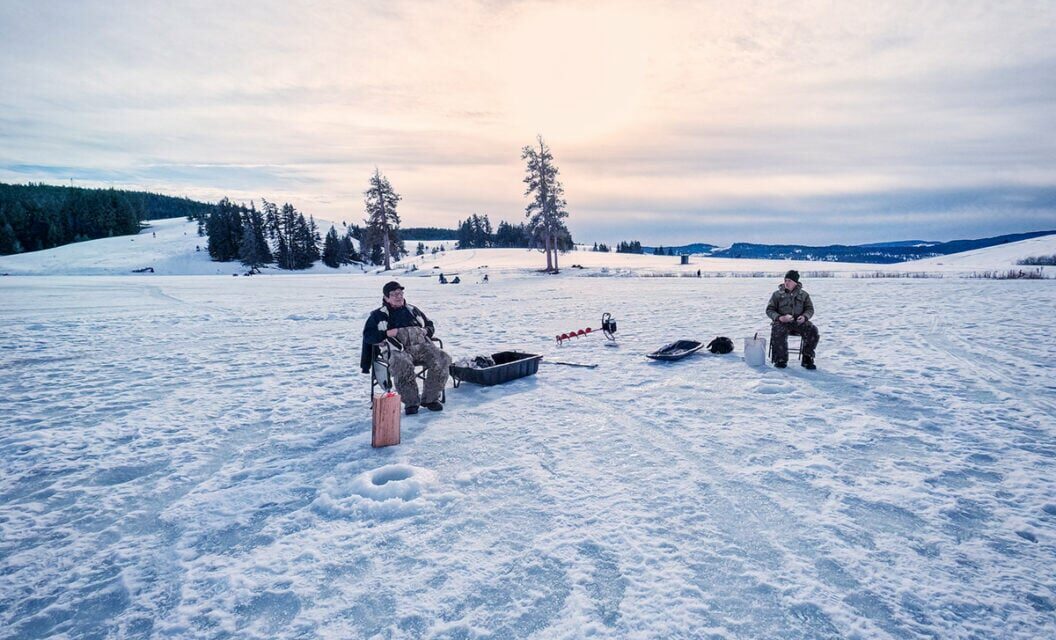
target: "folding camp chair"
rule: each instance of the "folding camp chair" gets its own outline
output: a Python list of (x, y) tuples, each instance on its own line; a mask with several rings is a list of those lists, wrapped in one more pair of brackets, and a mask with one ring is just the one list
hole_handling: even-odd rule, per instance
[[(375, 395), (375, 389), (380, 388), (385, 391), (391, 391), (394, 387), (388, 361), (382, 355), (382, 345), (374, 345), (372, 349), (371, 383), (370, 396), (372, 402)], [(424, 383), (427, 376), (427, 368), (423, 365), (415, 365), (415, 376)], [(441, 392), (440, 403), (446, 403), (446, 388)], [(438, 343), (439, 348), (443, 349), (443, 341), (433, 336), (432, 341)], [(392, 349), (387, 343), (383, 343), (385, 349)]]

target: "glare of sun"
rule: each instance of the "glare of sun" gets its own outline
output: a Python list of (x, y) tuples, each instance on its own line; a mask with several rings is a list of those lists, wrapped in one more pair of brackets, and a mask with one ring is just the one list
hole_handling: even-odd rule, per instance
[(641, 115), (647, 94), (651, 38), (646, 17), (629, 7), (623, 9), (599, 8), (553, 6), (519, 17), (500, 56), (506, 81), (506, 113), (511, 126), (521, 135), (540, 134), (568, 141), (595, 138), (620, 129)]

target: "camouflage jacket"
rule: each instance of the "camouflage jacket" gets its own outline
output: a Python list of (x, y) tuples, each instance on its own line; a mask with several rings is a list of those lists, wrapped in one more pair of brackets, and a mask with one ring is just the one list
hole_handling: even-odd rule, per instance
[(772, 295), (766, 308), (766, 314), (773, 322), (783, 315), (791, 315), (794, 319), (803, 314), (809, 321), (814, 313), (814, 308), (809, 294), (799, 284), (789, 293), (782, 283)]

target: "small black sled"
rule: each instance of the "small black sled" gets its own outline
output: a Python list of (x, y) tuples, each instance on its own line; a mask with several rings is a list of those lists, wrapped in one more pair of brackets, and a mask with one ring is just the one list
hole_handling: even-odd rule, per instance
[(459, 366), (452, 364), (449, 369), (453, 382), (453, 387), (458, 388), (463, 381), (485, 386), (500, 384), (519, 378), (536, 374), (543, 356), (516, 351), (505, 351), (493, 354), (490, 359), (494, 364), (479, 369)]
[(698, 351), (704, 346), (702, 342), (691, 340), (680, 340), (669, 344), (654, 352), (646, 355), (652, 359), (666, 361), (672, 361), (679, 360)]

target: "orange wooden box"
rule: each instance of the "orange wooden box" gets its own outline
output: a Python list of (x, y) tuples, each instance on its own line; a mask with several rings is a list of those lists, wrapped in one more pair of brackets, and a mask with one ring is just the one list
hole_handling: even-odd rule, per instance
[(401, 397), (396, 393), (390, 392), (382, 395), (377, 395), (373, 397), (372, 447), (382, 447), (400, 444)]

